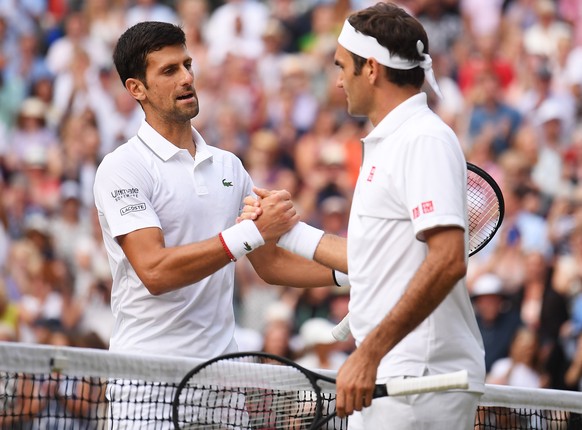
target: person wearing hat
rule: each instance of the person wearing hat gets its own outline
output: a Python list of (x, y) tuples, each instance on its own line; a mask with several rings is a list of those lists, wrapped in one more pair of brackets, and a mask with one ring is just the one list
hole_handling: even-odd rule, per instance
[(519, 307), (511, 302), (503, 290), (503, 282), (496, 274), (486, 273), (477, 278), (471, 290), (471, 296), (477, 320), (484, 344), (485, 352), (485, 367), (488, 374), (494, 362), (508, 356), (512, 340), (517, 330), (522, 324)]
[(326, 318), (316, 317), (307, 320), (302, 324), (299, 331), (299, 335), (304, 347), (304, 354), (295, 361), (306, 368), (319, 369), (326, 369), (335, 370), (339, 369), (346, 359), (348, 355), (336, 349), (338, 342), (332, 335), (332, 330), (335, 325)]

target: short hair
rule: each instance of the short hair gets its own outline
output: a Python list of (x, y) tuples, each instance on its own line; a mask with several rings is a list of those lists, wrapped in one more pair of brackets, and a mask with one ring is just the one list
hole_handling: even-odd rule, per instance
[[(352, 14), (348, 18), (349, 23), (358, 31), (366, 35), (373, 37), (392, 54), (411, 61), (419, 61), (423, 60), (416, 47), (419, 39), (424, 45), (424, 52), (428, 54), (428, 37), (425, 30), (420, 22), (409, 14), (403, 9), (394, 4), (381, 2)], [(387, 79), (398, 86), (412, 85), (417, 88), (421, 88), (424, 82), (424, 70), (419, 66), (409, 70), (399, 70), (385, 66)], [(352, 53), (354, 60), (356, 76), (360, 73), (366, 59)]]
[(127, 79), (132, 78), (139, 79), (145, 83), (147, 64), (147, 56), (152, 52), (158, 51), (168, 46), (185, 45), (185, 35), (181, 27), (169, 23), (153, 21), (139, 22), (125, 31), (118, 40), (113, 53), (113, 60), (117, 71), (124, 86)]

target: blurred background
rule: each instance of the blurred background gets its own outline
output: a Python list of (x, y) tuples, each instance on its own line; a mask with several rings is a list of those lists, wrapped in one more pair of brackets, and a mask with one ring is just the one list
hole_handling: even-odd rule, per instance
[[(224, 0), (0, 0), (0, 340), (19, 342), (106, 348), (112, 321), (109, 305), (111, 278), (93, 203), (92, 188), (95, 170), (103, 156), (135, 134), (144, 115), (123, 87), (112, 65), (111, 53), (118, 36), (128, 27), (145, 19), (171, 22), (182, 25), (192, 57), (201, 113), (192, 122), (209, 144), (237, 153), (259, 187), (290, 190), (303, 220), (335, 234), (345, 235), (353, 188), (360, 164), (360, 140), (370, 129), (368, 122), (347, 116), (343, 90), (337, 89), (333, 56), (341, 24), (349, 13), (373, 3), (367, 0)], [(396, 2), (423, 23), (430, 38), (429, 50), (444, 100), (427, 91), (430, 105), (458, 134), (467, 159), (488, 171), (501, 186), (507, 203), (503, 228), (486, 248), (469, 260), (468, 286), (486, 346), (489, 383), (582, 390), (582, 161), (582, 4), (577, 0), (407, 0)], [(244, 259), (237, 262), (236, 311), (240, 349), (271, 351), (316, 368), (337, 369), (354, 348), (353, 339), (337, 343), (325, 333), (348, 312), (349, 288), (330, 287), (304, 291), (265, 285)]]

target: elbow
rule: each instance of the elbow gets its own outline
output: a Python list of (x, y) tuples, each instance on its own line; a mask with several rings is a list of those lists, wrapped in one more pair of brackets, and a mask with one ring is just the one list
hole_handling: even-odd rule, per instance
[(468, 268), (467, 266), (467, 262), (464, 260), (460, 261), (457, 261), (455, 265), (454, 264), (453, 274), (455, 281), (456, 282), (457, 282), (466, 276)]
[(150, 271), (145, 271), (139, 274), (139, 277), (143, 284), (150, 294), (154, 296), (158, 296), (168, 291), (168, 287), (167, 282), (158, 275), (157, 271), (152, 270)]

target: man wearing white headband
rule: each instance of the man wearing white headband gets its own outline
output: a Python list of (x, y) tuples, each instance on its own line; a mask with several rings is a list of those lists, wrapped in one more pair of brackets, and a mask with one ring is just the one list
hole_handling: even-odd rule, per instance
[[(350, 291), (350, 327), (358, 347), (338, 373), (337, 407), (340, 415), (355, 413), (349, 419), (350, 430), (379, 429), (407, 429), (456, 430), (473, 429), (477, 405), (484, 386), (484, 348), (465, 283), (467, 222), (466, 193), (466, 163), (458, 140), (451, 129), (427, 107), (427, 96), (421, 89), (425, 79), (436, 94), (441, 95), (433, 73), (426, 32), (418, 21), (393, 4), (380, 3), (352, 15), (346, 20), (338, 40), (335, 61), (340, 70), (337, 85), (344, 89), (350, 115), (367, 117), (375, 128), (363, 140), (363, 160), (353, 199), (348, 230), (347, 248)], [(469, 372), (469, 391), (429, 393), (416, 396), (390, 397), (371, 400), (372, 384), (394, 378), (437, 374), (464, 369)], [(318, 246), (325, 245), (326, 235)]]
[[(338, 371), (336, 405), (339, 416), (349, 415), (349, 430), (473, 430), (479, 398), (484, 390), (485, 369), (483, 344), (465, 282), (468, 242), (466, 161), (455, 133), (427, 106), (427, 95), (421, 91), (425, 78), (436, 93), (440, 94), (433, 75), (426, 32), (418, 21), (393, 4), (379, 3), (349, 16), (339, 37), (334, 61), (339, 68), (337, 84), (346, 94), (348, 111), (351, 115), (367, 117), (375, 128), (364, 138), (362, 163), (353, 198), (346, 241), (300, 223), (278, 240), (280, 246), (342, 272), (348, 269), (348, 276), (335, 271), (336, 279), (350, 284), (350, 329), (358, 346)], [(407, 378), (444, 373), (467, 369), (469, 378), (469, 390), (436, 392), (410, 396), (397, 396), (372, 399), (374, 383), (384, 383), (393, 378)], [(259, 196), (268, 197), (266, 190), (258, 190)]]

